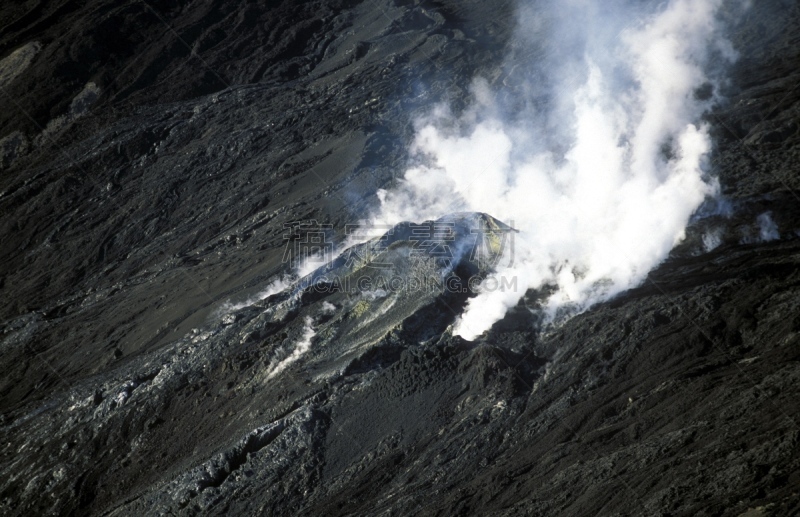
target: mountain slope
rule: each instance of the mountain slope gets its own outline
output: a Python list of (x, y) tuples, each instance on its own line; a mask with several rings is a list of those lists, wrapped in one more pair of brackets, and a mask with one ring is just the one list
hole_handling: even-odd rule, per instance
[(730, 32), (740, 58), (732, 71), (727, 103), (708, 116), (716, 139), (712, 162), (731, 210), (697, 215), (682, 243), (643, 285), (556, 327), (544, 327), (532, 308), (539, 293), (531, 293), (487, 334), (470, 344), (449, 331), (466, 295), (395, 298), (371, 290), (343, 295), (264, 292), (285, 273), (286, 223), (311, 220), (330, 225), (336, 242), (376, 205), (375, 190), (391, 185), (404, 169), (415, 117), (440, 101), (466, 107), (472, 76), (502, 84), (514, 13), (512, 3), (371, 1), (309, 2), (28, 2), (0, 7), (0, 159), (0, 286), (3, 290), (0, 398), (0, 509), (9, 514), (267, 513), (271, 514), (730, 515), (791, 515), (800, 506), (798, 436), (800, 227), (797, 120), (800, 10), (791, 2), (759, 2)]

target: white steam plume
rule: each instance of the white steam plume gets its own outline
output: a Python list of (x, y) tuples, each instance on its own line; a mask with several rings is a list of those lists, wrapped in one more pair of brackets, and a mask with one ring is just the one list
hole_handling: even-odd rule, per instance
[(303, 332), (303, 337), (296, 344), (292, 353), (280, 360), (273, 360), (270, 364), (268, 370), (267, 378), (271, 379), (280, 373), (290, 365), (299, 360), (310, 348), (316, 332), (313, 328), (313, 320), (310, 316), (305, 318), (305, 326)]
[(224, 302), (213, 314), (215, 318), (224, 316), (240, 310), (243, 308), (248, 307), (273, 295), (281, 292), (291, 287), (293, 280), (287, 276), (283, 276), (273, 281), (263, 290), (241, 302), (235, 303), (229, 300)]
[[(545, 307), (552, 317), (560, 307), (581, 310), (640, 283), (683, 237), (689, 218), (707, 196), (716, 194), (717, 182), (707, 174), (706, 160), (711, 148), (708, 127), (699, 120), (716, 100), (716, 84), (708, 69), (735, 60), (735, 52), (721, 35), (717, 15), (723, 0), (673, 0), (653, 8), (630, 2), (572, 0), (522, 9), (516, 42), (517, 53), (535, 58), (513, 58), (505, 69), (525, 70), (525, 80), (511, 91), (493, 91), (486, 81), (476, 80), (472, 89), (475, 103), (458, 118), (440, 105), (429, 118), (421, 122), (411, 151), (417, 162), (394, 189), (378, 191), (382, 207), (373, 222), (384, 223), (435, 218), (454, 211), (482, 211), (512, 224), (523, 232), (516, 237), (515, 264), (498, 272), (505, 276), (517, 276), (517, 291), (488, 290), (470, 301), (455, 330), (466, 339), (475, 339), (516, 304), (528, 288), (557, 286)], [(510, 109), (499, 100), (501, 92), (514, 99), (517, 116), (502, 116)]]
[(332, 258), (338, 255), (344, 249), (341, 249), (335, 253), (331, 253), (327, 255), (316, 255), (308, 257), (301, 261), (288, 273), (282, 274), (268, 284), (266, 288), (240, 302), (235, 302), (228, 300), (223, 303), (212, 313), (214, 318), (219, 318), (253, 305), (274, 295), (285, 291), (295, 286), (298, 280), (302, 278), (324, 265)]

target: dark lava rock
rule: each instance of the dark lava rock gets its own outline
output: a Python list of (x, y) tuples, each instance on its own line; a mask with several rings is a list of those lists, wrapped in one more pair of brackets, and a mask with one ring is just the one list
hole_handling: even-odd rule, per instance
[[(754, 2), (749, 14), (730, 29), (741, 58), (732, 72), (727, 103), (708, 116), (715, 135), (714, 166), (726, 203), (703, 207), (687, 231), (687, 240), (639, 287), (555, 327), (543, 327), (530, 310), (539, 294), (530, 292), (508, 316), (473, 344), (452, 336), (450, 326), (471, 293), (440, 290), (416, 296), (374, 288), (346, 292), (322, 281), (359, 274), (345, 258), (266, 296), (265, 288), (285, 273), (286, 224), (311, 220), (333, 227), (337, 243), (345, 241), (344, 228), (373, 209), (375, 189), (390, 186), (404, 166), (414, 118), (441, 100), (463, 109), (472, 76), (513, 84), (504, 64), (513, 25), (513, 3), (439, 0), (261, 2), (209, 0), (160, 2), (58, 0), (5, 3), (0, 8), (0, 274), (0, 412), (0, 510), (4, 515), (171, 514), (791, 515), (800, 512), (800, 197), (798, 105), (800, 6), (790, 1)], [(427, 253), (407, 261), (415, 247), (406, 223), (387, 238), (360, 245), (378, 260), (430, 279), (488, 274), (491, 264)], [(494, 223), (487, 215), (461, 215), (453, 219), (460, 240), (468, 229)]]

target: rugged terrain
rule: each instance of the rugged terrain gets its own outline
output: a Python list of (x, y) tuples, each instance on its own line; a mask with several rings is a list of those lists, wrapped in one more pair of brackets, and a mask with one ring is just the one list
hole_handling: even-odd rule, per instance
[[(235, 514), (648, 515), (789, 515), (800, 512), (800, 115), (800, 6), (790, 1), (756, 2), (729, 34), (741, 56), (731, 72), (726, 103), (707, 116), (716, 137), (712, 165), (722, 187), (725, 209), (704, 206), (687, 231), (687, 238), (642, 286), (555, 327), (542, 328), (533, 312), (535, 292), (477, 342), (464, 342), (449, 331), (466, 298), (439, 291), (416, 297), (375, 291), (350, 293), (294, 288), (256, 302), (253, 297), (286, 271), (286, 223), (311, 220), (331, 225), (335, 240), (376, 205), (375, 190), (391, 185), (404, 170), (414, 119), (440, 101), (464, 107), (471, 78), (482, 75), (493, 85), (514, 85), (513, 71), (504, 66), (514, 25), (514, 3), (437, 0), (266, 2), (199, 0), (192, 2), (30, 0), (0, 6), (0, 330), (0, 510), (4, 514)], [(432, 256), (413, 266), (430, 275), (482, 273), (486, 264), (463, 261), (448, 268)], [(398, 251), (414, 246), (400, 231), (392, 249), (375, 249), (397, 266), (404, 263)], [(476, 215), (463, 224), (495, 224)], [(354, 274), (350, 265), (336, 263), (343, 275)]]

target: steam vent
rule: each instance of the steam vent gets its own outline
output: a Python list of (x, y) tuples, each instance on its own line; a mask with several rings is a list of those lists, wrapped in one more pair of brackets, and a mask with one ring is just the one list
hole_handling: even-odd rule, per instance
[(21, 0), (0, 6), (0, 515), (597, 516), (685, 516), (760, 517), (800, 515), (800, 5), (792, 0), (582, 0), (326, 0), (253, 2), (248, 0)]

